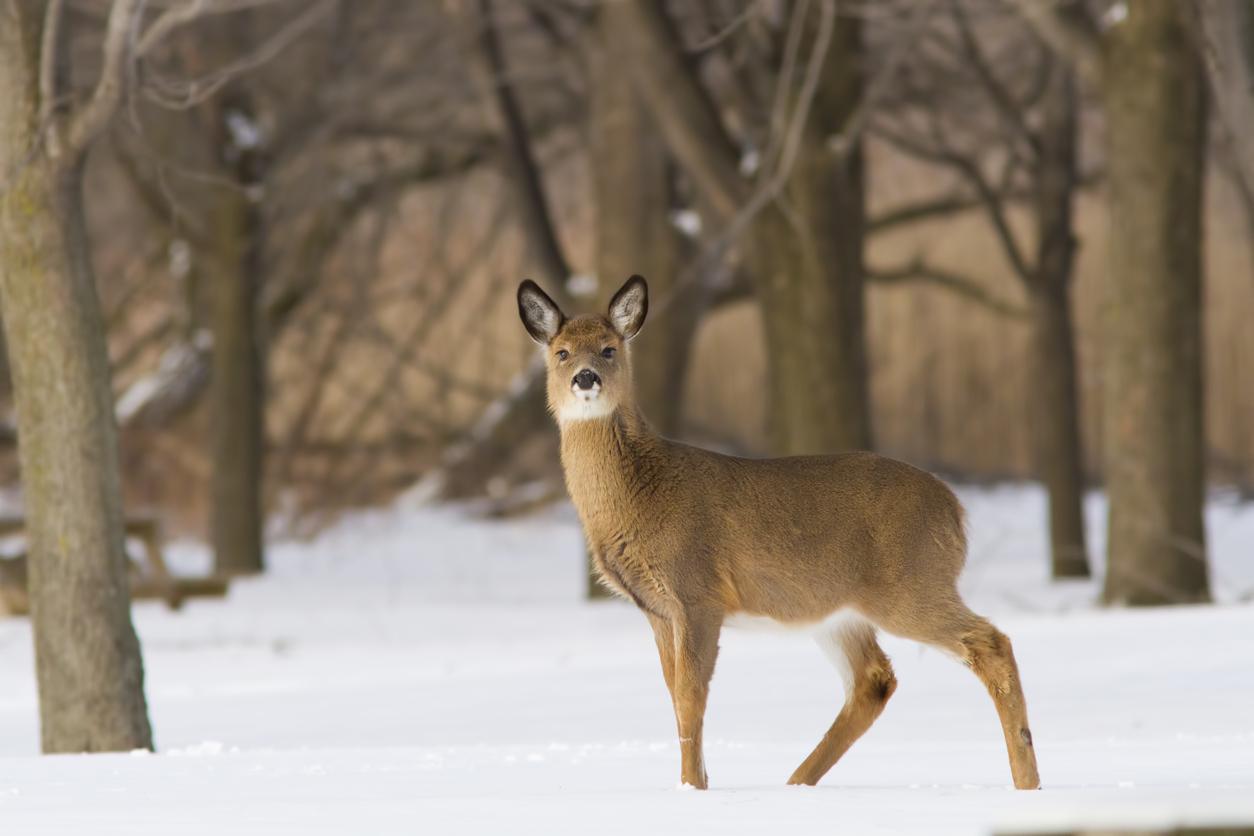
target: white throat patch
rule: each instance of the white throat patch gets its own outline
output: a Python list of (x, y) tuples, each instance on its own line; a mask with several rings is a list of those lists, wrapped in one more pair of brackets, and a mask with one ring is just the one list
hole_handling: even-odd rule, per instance
[(601, 387), (599, 383), (586, 391), (572, 386), (572, 399), (563, 404), (559, 409), (557, 415), (559, 422), (593, 420), (608, 417), (613, 411), (613, 405), (605, 398), (601, 396)]

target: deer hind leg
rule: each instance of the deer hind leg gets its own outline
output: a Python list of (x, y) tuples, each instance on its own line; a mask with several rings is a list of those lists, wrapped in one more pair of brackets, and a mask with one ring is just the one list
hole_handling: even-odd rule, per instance
[[(983, 683), (993, 700), (1003, 729), (1014, 784), (1017, 789), (1038, 789), (1040, 782), (1022, 687), (1010, 640), (985, 619), (972, 612), (956, 599), (938, 612), (934, 602), (931, 607), (913, 607), (909, 623), (892, 624), (880, 619), (879, 625), (898, 635), (928, 643), (955, 656), (970, 668)], [(920, 613), (929, 613), (925, 621), (919, 618)]]
[(976, 616), (978, 626), (961, 636), (959, 642), (964, 652), (961, 657), (983, 683), (994, 701), (1003, 728), (1014, 784), (1017, 789), (1039, 789), (1040, 782), (1022, 687), (1010, 640), (983, 618)]
[(822, 778), (857, 739), (861, 737), (879, 716), (897, 686), (890, 662), (876, 641), (874, 626), (862, 621), (827, 628), (816, 636), (816, 640), (840, 673), (844, 682), (845, 702), (835, 721), (816, 747), (789, 779), (789, 784), (814, 785)]

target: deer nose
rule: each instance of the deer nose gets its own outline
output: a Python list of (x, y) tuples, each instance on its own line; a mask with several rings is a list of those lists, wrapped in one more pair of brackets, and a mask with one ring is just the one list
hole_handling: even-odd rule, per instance
[(574, 376), (572, 383), (580, 389), (585, 391), (592, 389), (594, 385), (599, 385), (601, 381), (598, 375), (590, 369), (583, 369)]

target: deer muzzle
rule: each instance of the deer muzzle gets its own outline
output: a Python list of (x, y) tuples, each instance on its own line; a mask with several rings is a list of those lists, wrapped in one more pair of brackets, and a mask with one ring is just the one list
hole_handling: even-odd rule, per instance
[(601, 387), (601, 379), (593, 370), (585, 368), (572, 377), (572, 388), (581, 398), (590, 399), (597, 395)]

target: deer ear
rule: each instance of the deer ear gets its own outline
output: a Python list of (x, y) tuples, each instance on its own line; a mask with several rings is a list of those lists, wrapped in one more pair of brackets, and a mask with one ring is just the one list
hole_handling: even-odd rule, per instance
[(633, 274), (615, 294), (609, 305), (609, 319), (625, 340), (632, 340), (643, 326), (648, 311), (648, 290), (645, 278)]
[(533, 340), (541, 345), (546, 345), (557, 335), (565, 321), (565, 316), (555, 302), (532, 280), (524, 280), (518, 288), (517, 297), (520, 317), (527, 331)]

